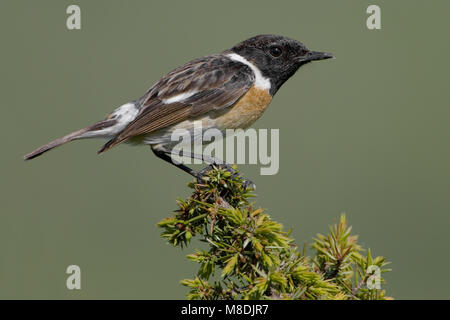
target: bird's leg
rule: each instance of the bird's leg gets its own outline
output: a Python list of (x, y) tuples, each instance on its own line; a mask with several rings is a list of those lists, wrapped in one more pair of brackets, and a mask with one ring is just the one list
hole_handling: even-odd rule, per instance
[[(171, 152), (163, 147), (160, 146), (156, 148), (151, 148), (155, 155), (165, 161), (168, 162), (186, 172), (192, 176), (196, 178), (198, 183), (203, 183), (203, 179), (207, 173), (212, 170), (216, 167), (224, 169), (232, 174), (232, 178), (238, 175), (236, 171), (230, 165), (219, 159), (211, 156), (200, 155), (193, 153), (187, 152), (183, 152), (183, 155), (192, 159), (199, 159), (210, 164), (203, 169), (198, 172), (192, 169), (181, 163), (174, 161), (171, 156)], [(251, 188), (255, 190), (256, 186), (253, 182), (247, 179), (243, 179), (243, 183), (246, 188)]]
[(151, 149), (156, 156), (165, 161), (177, 167), (198, 179), (198, 172), (197, 172), (192, 169), (181, 163), (174, 162), (170, 154), (171, 152), (163, 148), (151, 148)]
[[(183, 156), (188, 157), (192, 159), (199, 159), (210, 164), (203, 169), (196, 173), (196, 178), (198, 183), (203, 183), (203, 177), (210, 171), (214, 169), (214, 167), (223, 169), (231, 173), (231, 175), (233, 178), (239, 175), (233, 167), (222, 160), (215, 157), (197, 154), (185, 151), (183, 151)], [(243, 183), (246, 188), (251, 188), (255, 190), (257, 186), (253, 182), (247, 179), (243, 179)]]
[(234, 169), (227, 164), (223, 164), (222, 165), (223, 161), (214, 157), (206, 156), (188, 152), (183, 152), (183, 156), (188, 157), (192, 159), (199, 159), (210, 164), (201, 171), (197, 172), (194, 170), (181, 163), (174, 161), (171, 156), (171, 153), (172, 152), (161, 146), (150, 148), (156, 156), (165, 161), (170, 163), (175, 166), (188, 173), (194, 177), (200, 182), (202, 177), (215, 166), (221, 166), (234, 174)]

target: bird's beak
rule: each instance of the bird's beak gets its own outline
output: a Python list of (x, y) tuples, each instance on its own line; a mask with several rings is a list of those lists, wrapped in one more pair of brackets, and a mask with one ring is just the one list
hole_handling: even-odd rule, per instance
[(309, 51), (309, 52), (302, 56), (298, 58), (298, 61), (305, 63), (307, 62), (314, 61), (323, 60), (333, 58), (335, 58), (332, 54), (324, 52), (313, 51)]

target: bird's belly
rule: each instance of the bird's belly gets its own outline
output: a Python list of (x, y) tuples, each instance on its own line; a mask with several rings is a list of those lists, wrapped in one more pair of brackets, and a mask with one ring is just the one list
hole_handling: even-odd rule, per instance
[[(181, 130), (188, 131), (194, 141), (202, 139), (203, 132), (209, 129), (216, 129), (225, 132), (226, 129), (244, 129), (250, 126), (259, 118), (260, 118), (270, 103), (272, 98), (268, 91), (253, 87), (233, 105), (225, 109), (215, 111), (211, 111), (196, 118), (183, 121), (179, 123), (150, 133), (143, 137), (143, 142), (152, 145), (160, 144), (165, 145), (175, 144), (179, 141), (174, 138), (173, 134), (177, 132), (181, 133)], [(201, 130), (196, 130), (195, 125), (201, 123)]]

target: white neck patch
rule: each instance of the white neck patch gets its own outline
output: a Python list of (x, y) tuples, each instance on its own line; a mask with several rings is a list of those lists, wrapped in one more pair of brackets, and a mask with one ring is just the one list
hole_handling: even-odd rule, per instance
[(233, 53), (226, 55), (229, 57), (233, 60), (240, 62), (250, 67), (252, 70), (255, 76), (255, 87), (261, 89), (268, 90), (271, 88), (271, 84), (269, 79), (268, 78), (264, 78), (260, 70), (253, 64), (240, 55), (239, 55), (235, 53)]

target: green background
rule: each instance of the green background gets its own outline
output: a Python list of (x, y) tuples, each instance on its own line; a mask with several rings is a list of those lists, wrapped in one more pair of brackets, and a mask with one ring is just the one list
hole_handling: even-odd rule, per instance
[[(184, 258), (199, 244), (185, 250), (172, 248), (161, 239), (156, 223), (176, 209), (176, 197), (187, 197), (190, 177), (158, 159), (145, 147), (121, 146), (101, 156), (95, 154), (104, 141), (95, 140), (75, 142), (30, 162), (21, 160), (24, 154), (52, 139), (101, 119), (116, 107), (140, 96), (166, 72), (193, 58), (221, 51), (253, 35), (264, 33), (281, 34), (303, 41), (310, 49), (333, 52), (337, 59), (307, 65), (283, 86), (256, 127), (280, 129), (280, 172), (274, 176), (260, 176), (257, 165), (240, 166), (241, 170), (257, 184), (258, 205), (267, 208), (274, 219), (293, 229), (293, 235), (299, 244), (310, 241), (317, 232), (324, 232), (344, 211), (363, 245), (392, 261), (393, 272), (386, 276), (388, 294), (396, 298), (450, 298), (450, 279), (447, 275), (450, 239), (449, 62), (449, 1), (310, 1), (0, 1), (1, 57), (1, 105), (0, 298), (90, 298), (181, 299), (187, 290), (178, 283), (181, 279), (194, 276), (197, 265)], [(80, 265), (82, 273), (82, 290), (67, 291), (65, 268), (71, 264)], [(66, 6), (75, 3), (81, 6), (82, 30), (69, 31), (66, 27)], [(381, 5), (382, 29), (371, 31), (366, 28), (366, 7), (374, 3)]]

